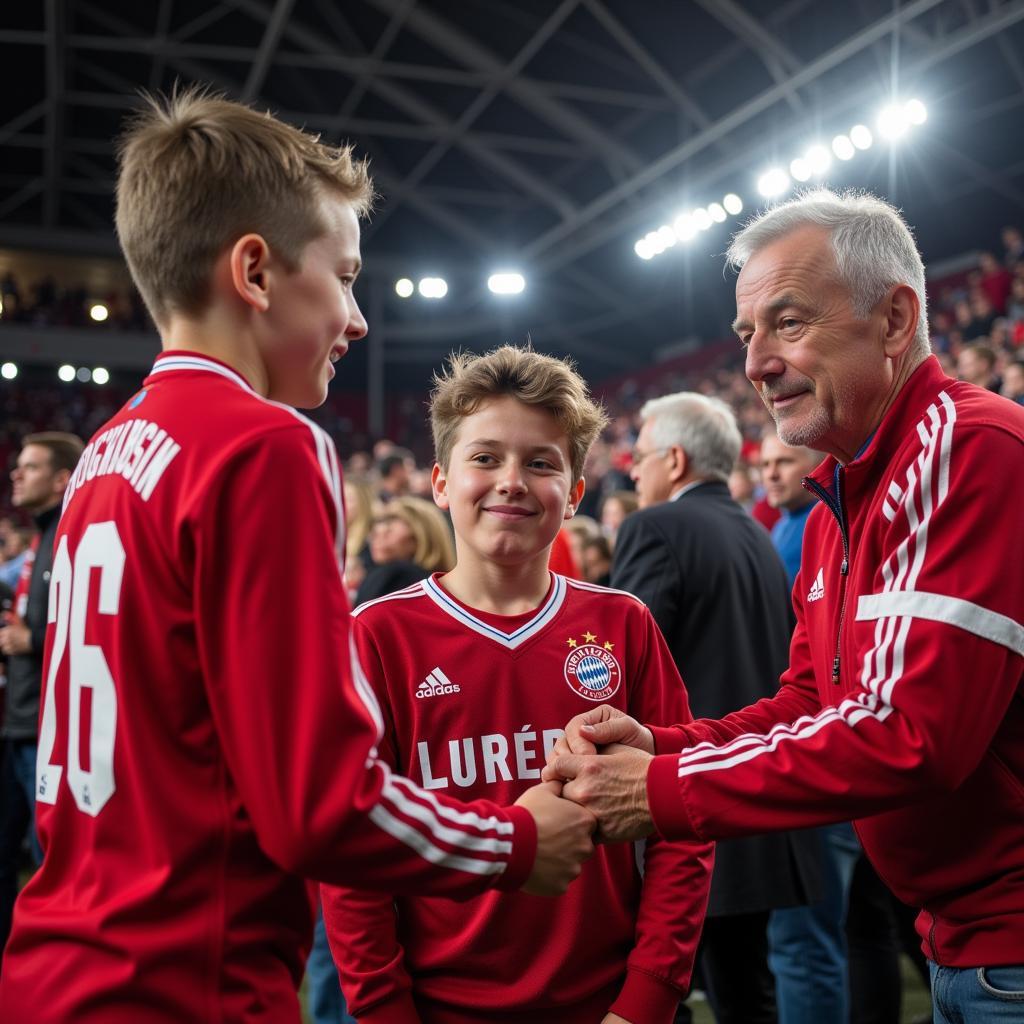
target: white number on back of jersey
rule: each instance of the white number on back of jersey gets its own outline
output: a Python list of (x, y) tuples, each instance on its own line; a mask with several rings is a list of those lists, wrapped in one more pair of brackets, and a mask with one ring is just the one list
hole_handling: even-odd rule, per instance
[[(92, 571), (99, 572), (98, 603), (94, 611), (105, 616), (118, 614), (125, 559), (124, 549), (113, 521), (90, 525), (81, 539), (72, 568), (66, 535), (62, 536), (55, 553), (49, 592), (48, 622), (56, 623), (39, 738), (36, 796), (39, 802), (55, 804), (64, 768), (52, 761), (57, 731), (55, 681), (65, 654), (69, 654), (68, 736), (67, 781), (79, 810), (95, 817), (115, 791), (113, 761), (117, 716), (117, 696), (114, 681), (100, 646), (85, 643)], [(83, 769), (80, 745), (83, 689), (91, 690), (88, 771)]]

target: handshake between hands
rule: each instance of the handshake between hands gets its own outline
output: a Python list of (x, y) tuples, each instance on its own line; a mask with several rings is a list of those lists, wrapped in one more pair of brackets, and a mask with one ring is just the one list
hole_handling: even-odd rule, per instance
[(515, 803), (531, 812), (537, 827), (537, 850), (534, 866), (523, 891), (536, 895), (560, 895), (579, 874), (583, 863), (592, 855), (594, 842), (615, 842), (641, 839), (653, 831), (646, 791), (647, 771), (655, 750), (650, 731), (630, 717), (609, 705), (601, 705), (572, 719), (550, 753), (539, 784), (526, 791)]

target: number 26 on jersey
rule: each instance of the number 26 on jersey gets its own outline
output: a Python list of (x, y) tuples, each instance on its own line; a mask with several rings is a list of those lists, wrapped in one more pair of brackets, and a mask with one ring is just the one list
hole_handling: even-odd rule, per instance
[[(55, 751), (58, 728), (55, 685), (66, 657), (68, 665), (66, 780), (78, 809), (95, 817), (115, 792), (113, 760), (117, 719), (117, 692), (102, 648), (86, 642), (86, 626), (96, 615), (113, 616), (118, 614), (126, 554), (114, 522), (91, 523), (80, 540), (72, 565), (66, 535), (61, 535), (55, 552), (49, 590), (48, 623), (55, 623), (40, 730), (36, 777), (36, 798), (40, 803), (55, 804), (65, 769)], [(91, 698), (87, 736), (82, 736), (82, 713), (86, 690)], [(98, 587), (91, 587), (93, 572), (98, 573)], [(97, 594), (95, 607), (89, 607), (91, 593)], [(82, 739), (87, 743), (87, 758), (83, 758)]]

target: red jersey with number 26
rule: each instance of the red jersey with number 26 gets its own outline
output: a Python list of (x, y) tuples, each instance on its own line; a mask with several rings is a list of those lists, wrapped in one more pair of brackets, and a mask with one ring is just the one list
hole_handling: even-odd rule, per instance
[(528, 812), (487, 803), (461, 804), (396, 776), (376, 757), (382, 714), (353, 654), (340, 562), (344, 539), (340, 476), (333, 444), (323, 431), (292, 410), (260, 398), (233, 369), (205, 357), (172, 351), (162, 355), (139, 393), (91, 440), (69, 485), (55, 543), (43, 688), (37, 783), (38, 824), (46, 859), (19, 899), (0, 981), (0, 1020), (41, 1024), (154, 1024), (158, 1022), (299, 1022), (296, 992), (312, 927), (311, 891), (302, 877), (466, 898), (491, 887), (519, 888), (531, 868), (537, 833)]

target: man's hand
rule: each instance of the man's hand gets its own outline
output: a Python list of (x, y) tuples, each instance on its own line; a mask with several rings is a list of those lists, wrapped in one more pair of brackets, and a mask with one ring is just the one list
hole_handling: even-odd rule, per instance
[(610, 1012), (603, 1017), (601, 1024), (632, 1024), (629, 1021), (614, 1013)]
[(548, 763), (541, 776), (546, 781), (563, 781), (550, 767), (552, 760), (567, 754), (594, 754), (601, 747), (614, 743), (635, 747), (650, 754), (654, 754), (654, 740), (649, 730), (617, 708), (607, 705), (601, 705), (571, 719), (565, 729), (565, 735), (559, 738), (547, 756)]
[(582, 864), (594, 853), (592, 837), (596, 824), (594, 816), (578, 805), (560, 797), (561, 786), (556, 783), (540, 783), (527, 790), (515, 803), (530, 811), (537, 825), (537, 851), (532, 871), (522, 890), (533, 895), (555, 896), (564, 893), (570, 884), (580, 873)]
[(597, 836), (601, 842), (636, 840), (651, 834), (654, 830), (647, 799), (646, 782), (652, 755), (632, 747), (614, 744), (598, 755), (562, 755), (553, 759), (549, 766), (558, 778), (569, 779), (562, 788), (563, 797), (578, 803), (594, 814), (598, 821)]
[(14, 612), (9, 612), (7, 618), (8, 624), (0, 628), (0, 652), (6, 655), (25, 655), (31, 653), (31, 633), (29, 628), (21, 618)]

